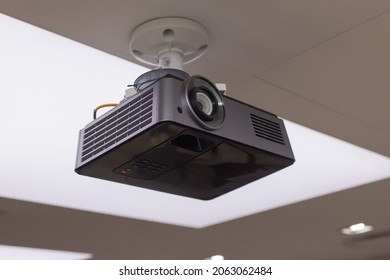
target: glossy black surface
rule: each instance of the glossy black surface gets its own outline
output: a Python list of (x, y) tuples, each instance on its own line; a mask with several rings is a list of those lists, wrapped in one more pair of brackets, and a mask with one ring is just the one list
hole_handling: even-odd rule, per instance
[[(112, 181), (205, 200), (211, 199), (275, 172), (292, 164), (294, 160), (286, 158), (244, 145), (207, 133), (169, 122), (165, 122), (155, 126), (137, 137), (118, 146), (108, 154), (103, 155), (81, 168), (77, 169), (78, 173)], [(114, 169), (106, 168), (115, 165)], [(156, 141), (161, 141), (157, 146)]]

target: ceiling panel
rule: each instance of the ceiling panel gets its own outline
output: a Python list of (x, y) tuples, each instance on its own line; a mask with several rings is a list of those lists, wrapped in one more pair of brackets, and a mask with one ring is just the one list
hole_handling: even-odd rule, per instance
[(208, 29), (211, 37), (210, 55), (220, 63), (213, 63), (203, 60), (200, 67), (212, 69), (216, 72), (224, 71), (223, 65), (235, 66), (242, 65), (240, 73), (250, 73), (249, 69), (265, 69), (281, 62), (377, 16), (390, 9), (390, 2), (383, 0), (366, 1), (362, 0), (316, 1), (304, 0), (294, 1), (270, 0), (262, 1), (254, 0), (234, 1), (230, 0), (218, 1), (167, 0), (169, 1), (139, 0), (126, 1), (122, 0), (78, 0), (61, 1), (39, 0), (32, 1), (24, 0), (3, 0), (0, 5), (0, 11), (33, 24), (123, 58), (131, 59), (128, 49), (129, 39), (131, 30), (141, 23), (151, 19), (166, 16), (175, 16), (186, 17), (198, 21)]
[(194, 229), (118, 217), (9, 199), (0, 198), (0, 206), (7, 211), (0, 216), (0, 244), (14, 245), (59, 250), (88, 252), (92, 254), (93, 259), (201, 259), (217, 254), (222, 254), (228, 259), (385, 259), (390, 257), (389, 247), (378, 248), (376, 240), (354, 246), (348, 244), (355, 239), (341, 234), (339, 229), (350, 224), (363, 221), (370, 222), (378, 231), (389, 230), (390, 226), (387, 214), (390, 210), (388, 199), (389, 179), (377, 183), (375, 187), (368, 185), (310, 200), (202, 229)]
[(258, 74), (259, 78), (265, 81), (289, 90), (296, 95), (335, 111), (359, 122), (383, 134), (389, 140), (390, 130), (389, 121), (390, 91), (389, 77), (390, 69), (390, 39), (388, 32), (390, 25), (390, 13), (385, 14), (341, 35), (265, 72)]

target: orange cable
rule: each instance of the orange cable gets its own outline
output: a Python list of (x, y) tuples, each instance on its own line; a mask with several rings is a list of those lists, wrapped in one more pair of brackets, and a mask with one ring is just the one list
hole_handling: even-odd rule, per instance
[(94, 109), (93, 114), (94, 119), (96, 119), (96, 114), (99, 109), (106, 107), (114, 107), (118, 105), (117, 103), (106, 103), (108, 104), (103, 104), (98, 106)]

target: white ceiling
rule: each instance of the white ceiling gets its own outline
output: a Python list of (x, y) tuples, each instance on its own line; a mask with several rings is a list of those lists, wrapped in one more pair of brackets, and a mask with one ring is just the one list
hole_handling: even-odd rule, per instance
[[(130, 31), (139, 24), (150, 19), (165, 16), (178, 16), (187, 17), (202, 23), (210, 33), (211, 43), (207, 53), (199, 60), (188, 66), (186, 70), (192, 74), (202, 74), (217, 82), (226, 82), (230, 96), (275, 113), (283, 117), (390, 157), (389, 95), (386, 74), (390, 73), (389, 54), (390, 2), (384, 1), (169, 1), (162, 2), (150, 1), (42, 1), (5, 0), (0, 3), (1, 12), (120, 57), (131, 60), (128, 50)], [(195, 236), (202, 240), (212, 239), (199, 248), (186, 246), (182, 256), (186, 258), (199, 258), (201, 249), (207, 251), (206, 246), (229, 252), (230, 258), (240, 258), (245, 256), (244, 250), (250, 251), (249, 258), (336, 258), (387, 258), (389, 253), (380, 246), (357, 251), (345, 245), (337, 232), (340, 227), (361, 219), (383, 230), (389, 227), (387, 216), (390, 207), (387, 198), (390, 194), (387, 180), (370, 185), (242, 219), (195, 233), (171, 228), (185, 242), (186, 236)], [(98, 256), (108, 258), (118, 256), (129, 258), (164, 256), (180, 258), (176, 251), (161, 256), (151, 249), (148, 256), (138, 252), (127, 253), (119, 250), (105, 255), (92, 240), (89, 247)], [(43, 247), (62, 247), (61, 242), (71, 245), (71, 241), (63, 240), (49, 244), (29, 235), (27, 243)], [(263, 242), (268, 242), (267, 250), (263, 252), (248, 250), (241, 238), (260, 243), (253, 248), (261, 249)], [(238, 228), (227, 236), (227, 242), (215, 242), (215, 237), (227, 229)], [(24, 243), (23, 239), (16, 239), (0, 234), (0, 242)], [(248, 232), (259, 233), (260, 228), (265, 229), (268, 235), (261, 235), (262, 240), (258, 241)], [(19, 203), (6, 199), (3, 203), (20, 207)], [(278, 234), (287, 226), (288, 236)], [(75, 219), (68, 224), (76, 227), (77, 214)], [(122, 222), (127, 225), (138, 222), (129, 220)], [(161, 233), (168, 234), (165, 227), (160, 226)], [(41, 207), (28, 204), (31, 210)], [(239, 228), (248, 228), (245, 233), (240, 232)], [(234, 241), (245, 247), (234, 246)], [(308, 207), (309, 211), (302, 211), (302, 207)], [(148, 224), (141, 223), (147, 231)], [(308, 230), (316, 234), (308, 236)], [(303, 238), (311, 242), (301, 243)], [(36, 228), (33, 232), (38, 234), (40, 230)], [(144, 236), (145, 243), (151, 240)], [(110, 218), (101, 216), (104, 221)], [(179, 247), (184, 243), (176, 242)]]
[[(6, 148), (2, 152), (2, 171), (0, 196), (5, 197), (126, 217), (197, 228), (213, 225), (329, 193), (390, 177), (390, 159), (285, 120), (285, 123), (296, 160), (293, 166), (211, 201), (196, 200), (79, 176), (73, 171), (77, 142), (76, 131), (91, 121), (90, 110), (101, 98), (116, 100), (120, 99), (126, 84), (132, 83), (136, 76), (146, 70), (132, 63), (8, 17), (0, 15), (0, 34), (5, 42), (0, 47), (4, 67), (0, 69), (0, 76), (5, 77), (0, 87), (8, 103), (17, 105), (4, 107), (0, 113), (0, 118), (5, 119), (12, 115), (12, 120), (5, 123), (2, 128), (8, 132), (2, 139), (2, 146)], [(28, 37), (29, 48), (24, 47)]]

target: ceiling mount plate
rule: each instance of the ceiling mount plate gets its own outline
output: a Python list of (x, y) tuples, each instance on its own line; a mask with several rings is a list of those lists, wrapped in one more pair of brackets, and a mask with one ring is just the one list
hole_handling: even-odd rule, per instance
[(131, 34), (130, 47), (130, 51), (133, 57), (146, 64), (164, 68), (176, 68), (181, 69), (182, 65), (190, 62), (198, 58), (206, 52), (209, 42), (209, 37), (206, 29), (200, 24), (192, 20), (176, 17), (166, 17), (152, 20), (142, 24), (135, 28)]

